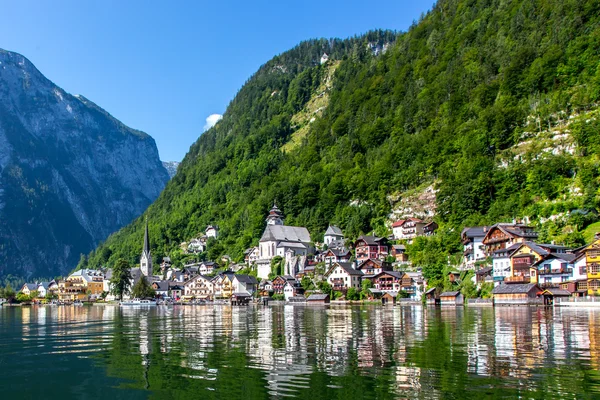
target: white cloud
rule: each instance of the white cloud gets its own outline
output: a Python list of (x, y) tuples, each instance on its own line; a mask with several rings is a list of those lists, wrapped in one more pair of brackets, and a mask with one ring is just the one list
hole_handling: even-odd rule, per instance
[(211, 114), (206, 118), (206, 122), (203, 128), (204, 132), (208, 130), (215, 125), (218, 121), (222, 119), (222, 115), (218, 114)]

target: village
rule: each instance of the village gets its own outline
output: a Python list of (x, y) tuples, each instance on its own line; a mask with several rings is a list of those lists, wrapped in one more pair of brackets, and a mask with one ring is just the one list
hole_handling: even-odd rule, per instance
[[(460, 266), (448, 273), (448, 280), (457, 286), (468, 274), (478, 289), (487, 284), (492, 289), (490, 299), (466, 299), (460, 290), (441, 291), (438, 287), (428, 287), (421, 270), (412, 266), (406, 252), (406, 246), (419, 236), (434, 236), (438, 227), (435, 222), (412, 218), (396, 221), (391, 226), (393, 234), (389, 237), (363, 235), (353, 242), (348, 242), (339, 227), (331, 225), (326, 230), (323, 243), (315, 246), (306, 227), (285, 226), (282, 211), (274, 204), (266, 219), (266, 227), (258, 245), (246, 250), (244, 264), (227, 263), (225, 268), (215, 261), (203, 261), (186, 264), (181, 268), (174, 267), (169, 257), (164, 257), (155, 275), (147, 225), (139, 267), (130, 268), (129, 290), (143, 279), (152, 287), (156, 299), (175, 304), (196, 304), (217, 301), (240, 305), (256, 302), (283, 301), (296, 304), (365, 301), (387, 304), (488, 305), (595, 305), (594, 296), (600, 288), (600, 237), (587, 246), (574, 249), (561, 245), (536, 243), (538, 235), (532, 227), (520, 222), (500, 223), (491, 226), (467, 227), (462, 230), (463, 257)], [(20, 302), (71, 304), (75, 302), (105, 303), (119, 301), (111, 287), (112, 269), (79, 269), (64, 279), (47, 282), (25, 283), (14, 297)], [(218, 237), (218, 228), (210, 225), (201, 237), (181, 245), (189, 253), (200, 253), (206, 249), (208, 238)], [(131, 299), (131, 291), (126, 289), (122, 299)]]

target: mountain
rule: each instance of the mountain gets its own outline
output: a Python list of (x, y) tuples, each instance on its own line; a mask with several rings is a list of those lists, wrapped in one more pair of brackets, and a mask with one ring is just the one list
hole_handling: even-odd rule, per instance
[(161, 192), (169, 178), (160, 161), (154, 140), (145, 133), (127, 127), (91, 101), (81, 96), (72, 96), (44, 77), (29, 60), (17, 53), (0, 50), (0, 276), (11, 274), (28, 277), (53, 276), (67, 272), (76, 266), (81, 253), (87, 253), (113, 232), (137, 217)]
[(168, 173), (170, 178), (171, 178), (176, 174), (178, 166), (179, 166), (180, 162), (174, 161), (163, 161), (162, 163), (163, 167), (167, 170)]
[[(542, 239), (576, 243), (581, 241), (577, 232), (591, 221), (570, 221), (571, 209), (597, 209), (600, 170), (598, 102), (600, 98), (600, 2), (589, 0), (439, 0), (429, 13), (399, 36), (381, 31), (345, 40), (310, 40), (264, 64), (244, 85), (228, 107), (222, 120), (198, 139), (159, 198), (146, 210), (156, 258), (167, 254), (178, 259), (177, 243), (199, 235), (209, 223), (220, 226), (220, 239), (210, 246), (208, 258), (226, 253), (239, 260), (245, 247), (258, 243), (267, 211), (275, 200), (286, 215), (286, 224), (307, 226), (316, 241), (330, 222), (341, 227), (349, 238), (374, 230), (379, 235), (389, 234), (391, 221), (412, 208), (404, 202), (422, 198), (440, 225), (434, 248), (443, 258), (459, 250), (459, 233), (464, 225), (485, 224), (527, 216), (536, 224), (564, 220), (551, 229), (542, 230)], [(90, 258), (96, 263), (125, 258), (134, 263), (141, 251), (143, 219), (138, 219), (108, 239)], [(99, 257), (108, 248), (112, 255), (109, 259)], [(323, 52), (330, 58), (321, 64)]]

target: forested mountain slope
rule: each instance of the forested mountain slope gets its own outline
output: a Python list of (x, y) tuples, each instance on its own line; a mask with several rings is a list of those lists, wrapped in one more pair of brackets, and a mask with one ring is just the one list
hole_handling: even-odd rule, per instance
[[(487, 223), (526, 215), (536, 219), (561, 207), (593, 207), (597, 206), (599, 121), (577, 117), (595, 111), (600, 93), (600, 3), (590, 0), (440, 0), (429, 13), (399, 37), (381, 31), (344, 41), (308, 41), (266, 63), (242, 88), (229, 106), (222, 121), (199, 138), (158, 200), (147, 210), (155, 255), (161, 257), (211, 224), (218, 224), (222, 238), (211, 247), (211, 258), (225, 252), (237, 259), (246, 247), (257, 242), (264, 227), (264, 216), (275, 198), (287, 217), (287, 223), (307, 226), (317, 241), (329, 222), (339, 224), (350, 237), (374, 229), (383, 235), (393, 206), (389, 197), (423, 185), (436, 184), (437, 220), (450, 231), (459, 231), (463, 224)], [(122, 256), (134, 262), (140, 252), (143, 218), (115, 234), (90, 258), (94, 264), (111, 262)], [(539, 135), (552, 136), (559, 126), (573, 145), (561, 147), (549, 138), (550, 151), (539, 151), (525, 142), (536, 142)], [(320, 108), (307, 128), (294, 123), (313, 101), (326, 94), (328, 103)], [(322, 65), (318, 62), (325, 51), (331, 59)], [(305, 128), (300, 140), (294, 131)]]
[(70, 95), (44, 77), (29, 60), (17, 53), (0, 50), (0, 277), (11, 275), (23, 277), (51, 277), (68, 272), (76, 266), (81, 254), (92, 250), (111, 233), (128, 223), (143, 212), (158, 195), (168, 180), (168, 175), (160, 161), (154, 140), (146, 134), (127, 127), (96, 105), (83, 97)]

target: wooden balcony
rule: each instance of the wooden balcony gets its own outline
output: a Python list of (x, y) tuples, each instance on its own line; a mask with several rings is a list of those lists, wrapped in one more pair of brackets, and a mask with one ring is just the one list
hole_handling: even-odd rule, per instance
[(531, 279), (529, 276), (513, 276), (511, 277), (505, 277), (504, 282), (507, 283), (530, 283)]

